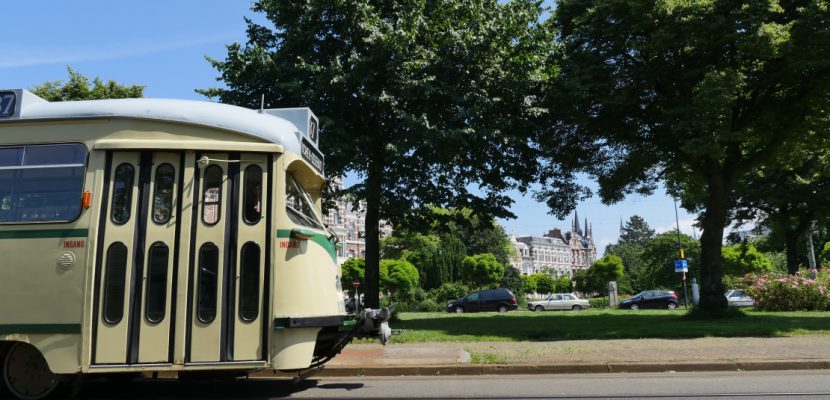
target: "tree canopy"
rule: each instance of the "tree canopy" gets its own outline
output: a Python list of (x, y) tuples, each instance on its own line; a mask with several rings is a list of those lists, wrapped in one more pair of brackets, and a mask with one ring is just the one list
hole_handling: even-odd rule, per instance
[[(723, 231), (729, 220), (730, 199), (739, 181), (752, 170), (768, 163), (777, 154), (811, 135), (828, 136), (828, 107), (830, 103), (830, 35), (826, 1), (736, 3), (724, 1), (667, 1), (561, 0), (554, 16), (564, 50), (559, 84), (569, 101), (561, 107), (560, 141), (576, 142), (589, 154), (595, 154), (586, 169), (600, 181), (599, 193), (604, 202), (617, 202), (630, 193), (651, 193), (663, 180), (671, 192), (680, 195), (684, 208), (701, 212), (701, 308), (711, 310), (724, 308), (721, 255)], [(561, 155), (560, 149), (549, 149), (553, 156)]]
[(462, 276), (464, 280), (480, 287), (485, 287), (500, 282), (504, 274), (505, 267), (497, 261), (493, 255), (489, 253), (485, 253), (477, 255), (465, 257), (462, 263)]
[(379, 258), (378, 224), (381, 219), (397, 224), (429, 212), (429, 206), (447, 206), (470, 209), (475, 214), (503, 217), (512, 216), (507, 207), (513, 202), (504, 192), (509, 189), (524, 188), (532, 179), (537, 165), (530, 136), (539, 129), (548, 112), (539, 101), (547, 81), (556, 73), (554, 62), (556, 45), (550, 23), (540, 18), (546, 10), (535, 0), (476, 0), (406, 1), (348, 0), (337, 2), (301, 2), (262, 0), (254, 2), (252, 10), (265, 14), (271, 27), (248, 21), (247, 44), (230, 43), (225, 60), (211, 60), (226, 87), (199, 91), (227, 103), (258, 108), (263, 94), (266, 107), (310, 106), (320, 118), (320, 134), (328, 174), (355, 173), (363, 181), (345, 190), (366, 201), (366, 307), (377, 307)]
[(69, 77), (69, 81), (48, 81), (42, 84), (33, 86), (29, 90), (36, 95), (48, 101), (94, 100), (103, 99), (134, 98), (138, 98), (143, 97), (144, 86), (136, 85), (124, 85), (111, 80), (105, 82), (96, 76), (93, 80), (91, 86), (88, 78), (70, 67), (67, 67)]

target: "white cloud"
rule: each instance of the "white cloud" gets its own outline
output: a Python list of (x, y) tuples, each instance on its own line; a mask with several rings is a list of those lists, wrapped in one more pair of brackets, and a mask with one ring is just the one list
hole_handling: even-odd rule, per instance
[(10, 47), (0, 46), (0, 52), (5, 55), (0, 61), (0, 68), (7, 68), (54, 64), (69, 64), (90, 61), (102, 61), (123, 59), (182, 49), (215, 43), (225, 43), (233, 39), (234, 35), (228, 34), (197, 38), (192, 38), (169, 41), (126, 43), (110, 43), (101, 46), (65, 47), (38, 48), (30, 46), (22, 47)]
[[(696, 219), (691, 218), (679, 219), (679, 229), (681, 233), (694, 237), (698, 237), (699, 238), (701, 231), (699, 228), (692, 226), (697, 222)], [(655, 228), (656, 233), (674, 232), (678, 231), (677, 230), (678, 223), (676, 222), (668, 226), (659, 227)]]

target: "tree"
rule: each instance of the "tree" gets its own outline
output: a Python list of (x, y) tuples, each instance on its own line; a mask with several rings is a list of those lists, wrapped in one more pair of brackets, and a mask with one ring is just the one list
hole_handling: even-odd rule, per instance
[[(558, 2), (554, 23), (560, 30), (564, 54), (559, 82), (567, 102), (560, 101), (562, 116), (557, 135), (572, 144), (579, 137), (582, 150), (594, 155), (586, 169), (599, 180), (599, 194), (605, 203), (616, 202), (633, 192), (650, 193), (664, 180), (670, 192), (680, 196), (684, 209), (701, 212), (700, 307), (709, 311), (728, 307), (723, 294), (721, 252), (723, 232), (729, 221), (730, 199), (739, 181), (751, 171), (770, 162), (775, 155), (813, 135), (826, 138), (829, 126), (827, 110), (830, 100), (830, 42), (825, 1), (736, 3), (723, 1), (663, 1), (565, 0)], [(551, 156), (562, 154), (554, 149)]]
[(123, 85), (111, 80), (104, 82), (99, 77), (94, 78), (91, 87), (88, 78), (68, 67), (69, 80), (65, 83), (62, 81), (48, 81), (40, 85), (36, 85), (28, 90), (36, 95), (48, 101), (94, 100), (101, 99), (136, 98), (143, 97), (144, 86), (134, 85)]
[[(341, 266), (341, 287), (345, 289), (353, 287), (353, 282), (356, 280), (363, 283), (364, 279), (365, 259), (361, 258), (351, 258), (343, 263)], [(353, 298), (356, 292), (357, 291), (353, 291)]]
[(523, 293), (537, 293), (537, 285), (535, 275), (522, 275), (521, 277)]
[(511, 259), (515, 252), (514, 248), (504, 230), (493, 218), (473, 214), (471, 209), (447, 209), (432, 207), (433, 215), (429, 230), (431, 232), (454, 236), (461, 240), (466, 248), (468, 255), (487, 253), (493, 254), (499, 262), (505, 265), (510, 264)]
[(536, 288), (537, 292), (542, 294), (553, 293), (555, 289), (555, 283), (551, 276), (546, 274), (533, 274), (534, 280), (536, 284)]
[(504, 274), (504, 266), (499, 263), (492, 254), (487, 253), (465, 257), (462, 263), (462, 276), (464, 280), (480, 287), (484, 287), (493, 284), (498, 283), (502, 278)]
[(508, 189), (528, 187), (537, 167), (530, 137), (548, 110), (539, 106), (545, 83), (554, 73), (555, 41), (549, 22), (539, 21), (545, 10), (537, 0), (470, 0), (409, 1), (346, 0), (338, 2), (302, 2), (259, 0), (251, 8), (266, 15), (274, 29), (248, 21), (248, 43), (229, 45), (226, 60), (210, 60), (227, 87), (198, 91), (222, 102), (258, 108), (264, 94), (266, 107), (307, 105), (320, 117), (327, 174), (334, 175), (350, 172), (364, 180), (345, 190), (366, 203), (366, 307), (378, 307), (379, 220), (384, 219), (395, 225), (411, 225), (417, 217), (430, 214), (430, 206), (469, 208), (475, 215), (510, 217)]
[(524, 290), (524, 284), (523, 277), (518, 269), (508, 265), (505, 268), (504, 274), (499, 285), (501, 287), (506, 288), (510, 290), (518, 297), (522, 297), (525, 293), (529, 293)]
[(746, 176), (736, 190), (736, 219), (740, 222), (753, 221), (767, 227), (777, 236), (783, 236), (786, 252), (788, 274), (798, 273), (799, 261), (799, 239), (805, 237), (815, 220), (830, 217), (830, 202), (826, 201), (830, 194), (830, 176), (827, 172), (828, 164), (827, 143), (816, 143), (816, 138), (810, 138), (809, 142), (804, 143), (786, 154), (778, 157), (775, 164), (768, 167), (759, 168)]
[(463, 243), (457, 237), (450, 235), (443, 235), (412, 233), (396, 231), (392, 236), (381, 241), (381, 255), (387, 259), (404, 259), (415, 265), (421, 278), (420, 283), (424, 289), (431, 289), (436, 288), (447, 282), (454, 282), (460, 279), (460, 266), (466, 254), (466, 249)]
[(412, 290), (418, 287), (419, 277), (417, 269), (412, 264), (405, 260), (383, 260), (380, 265), (381, 288), (385, 291), (398, 293), (400, 297), (406, 298), (411, 294)]
[(647, 222), (643, 218), (638, 215), (632, 215), (623, 227), (621, 226), (619, 244), (635, 244), (641, 246), (645, 246), (647, 242), (653, 238), (655, 234), (654, 229), (651, 229)]
[[(642, 271), (636, 271), (636, 275), (631, 276), (632, 286), (638, 291), (650, 289), (669, 288), (682, 292), (683, 288), (680, 274), (674, 271), (674, 261), (679, 259), (678, 237), (676, 232), (667, 232), (657, 235), (647, 244), (643, 254), (645, 267)], [(680, 234), (680, 243), (684, 250), (685, 258), (688, 262), (687, 280), (701, 275), (701, 244), (685, 234)]]
[(728, 276), (737, 277), (745, 275), (749, 273), (761, 273), (768, 272), (772, 269), (772, 265), (771, 261), (750, 244), (739, 244), (724, 246), (722, 251), (724, 275)]
[(572, 281), (569, 276), (563, 275), (556, 279), (554, 286), (556, 292), (569, 293), (573, 291)]

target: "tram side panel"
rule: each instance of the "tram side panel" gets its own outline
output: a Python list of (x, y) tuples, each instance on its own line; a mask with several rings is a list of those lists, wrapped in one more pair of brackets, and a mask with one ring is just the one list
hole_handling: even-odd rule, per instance
[[(73, 373), (80, 369), (79, 357), (83, 311), (84, 281), (91, 243), (89, 237), (91, 212), (82, 205), (83, 192), (91, 191), (95, 176), (93, 168), (87, 168), (88, 152), (86, 145), (79, 143), (39, 143), (30, 145), (0, 145), (0, 256), (0, 341), (16, 341), (30, 343), (41, 351), (54, 373)], [(19, 126), (0, 129), (7, 143), (24, 143), (28, 138), (45, 136), (46, 128), (35, 126)]]
[[(294, 223), (286, 214), (286, 179), (291, 173), (302, 179), (304, 174), (314, 174), (307, 168), (293, 168), (299, 161), (296, 155), (285, 153), (278, 160), (278, 183), (274, 187), (276, 226), (274, 268), (274, 326), (271, 357), (271, 364), (274, 369), (287, 370), (307, 368), (311, 363), (320, 327), (316, 326), (305, 328), (287, 326), (289, 319), (316, 318), (336, 318), (345, 314), (342, 305), (342, 293), (339, 287), (339, 268), (335, 260), (334, 244), (329, 240), (325, 231), (311, 228)], [(301, 230), (312, 236), (306, 239), (291, 238), (291, 233), (293, 229)], [(316, 205), (319, 214), (319, 200)]]

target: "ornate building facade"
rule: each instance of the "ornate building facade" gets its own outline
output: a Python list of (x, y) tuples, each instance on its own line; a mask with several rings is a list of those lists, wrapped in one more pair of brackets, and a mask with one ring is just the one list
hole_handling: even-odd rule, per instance
[[(365, 217), (366, 211), (365, 202), (359, 201), (356, 208), (354, 202), (346, 196), (344, 196), (335, 201), (334, 207), (328, 209), (323, 220), (326, 225), (337, 235), (338, 239), (343, 245), (337, 252), (337, 261), (339, 265), (351, 258), (364, 258), (366, 245), (365, 238)], [(392, 231), (391, 226), (382, 222), (380, 228), (381, 237), (391, 236)], [(342, 189), (342, 182), (339, 178), (334, 178), (333, 184), (339, 189)]]
[(570, 232), (563, 233), (558, 227), (541, 236), (520, 236), (512, 235), (511, 240), (517, 253), (513, 266), (521, 271), (523, 275), (539, 273), (546, 273), (556, 277), (565, 275), (572, 276), (578, 270), (589, 268), (596, 259), (596, 247), (593, 240), (591, 228), (586, 218), (584, 228), (579, 226), (578, 217), (575, 213)]

